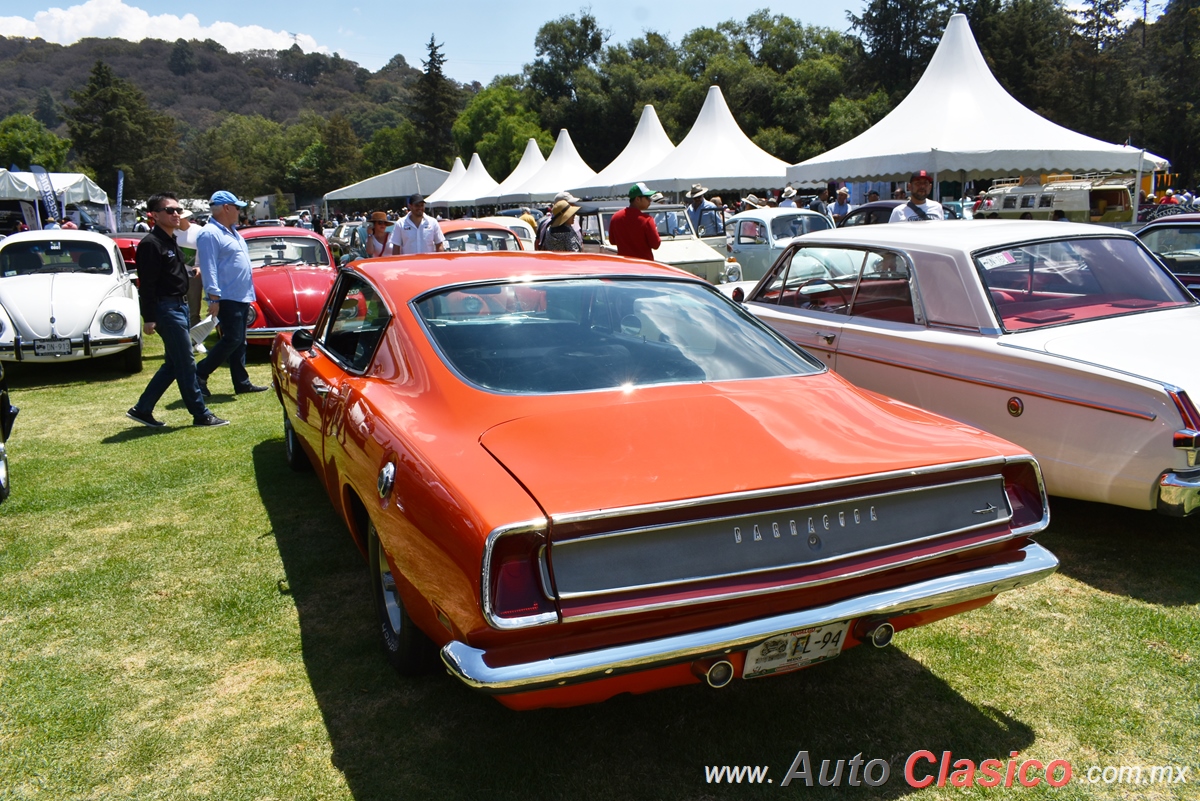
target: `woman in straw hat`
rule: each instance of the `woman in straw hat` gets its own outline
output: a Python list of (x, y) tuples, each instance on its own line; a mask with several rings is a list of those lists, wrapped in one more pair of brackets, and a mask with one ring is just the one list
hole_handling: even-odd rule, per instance
[(552, 219), (543, 240), (543, 249), (548, 251), (569, 252), (582, 252), (582, 233), (574, 224), (574, 219), (580, 207), (572, 204), (567, 200), (559, 200), (554, 203), (551, 212)]

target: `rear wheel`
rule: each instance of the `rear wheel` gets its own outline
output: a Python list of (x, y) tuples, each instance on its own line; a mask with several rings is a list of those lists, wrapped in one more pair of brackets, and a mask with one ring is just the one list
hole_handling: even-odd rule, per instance
[(303, 472), (311, 469), (311, 464), (301, 445), (292, 425), (285, 412), (284, 421), (285, 455), (288, 466), (294, 471)]
[(397, 583), (383, 549), (373, 522), (367, 521), (367, 545), (369, 556), (373, 599), (379, 622), (379, 626), (386, 657), (395, 670), (404, 675), (415, 675), (426, 671), (433, 662), (434, 646), (426, 635), (415, 626), (408, 614), (401, 599)]

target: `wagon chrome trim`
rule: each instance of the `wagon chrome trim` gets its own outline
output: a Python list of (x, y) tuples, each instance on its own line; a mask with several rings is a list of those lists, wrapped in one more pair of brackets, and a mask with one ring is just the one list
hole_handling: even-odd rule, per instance
[(801, 629), (865, 617), (894, 617), (964, 603), (1035, 583), (1054, 573), (1060, 563), (1047, 549), (1033, 542), (1020, 550), (1021, 560), (970, 570), (901, 587), (871, 593), (814, 608), (694, 632), (493, 668), (486, 663), (487, 652), (453, 639), (441, 649), (441, 657), (449, 672), (471, 687), (492, 694), (515, 693), (569, 685), (746, 650), (776, 636)]

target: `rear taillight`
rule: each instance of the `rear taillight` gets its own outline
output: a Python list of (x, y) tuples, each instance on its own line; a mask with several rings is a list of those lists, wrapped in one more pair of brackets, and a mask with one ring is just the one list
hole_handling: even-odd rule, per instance
[(1200, 430), (1200, 414), (1191, 400), (1185, 391), (1180, 389), (1168, 390), (1168, 393), (1175, 405), (1182, 418), (1185, 428), (1196, 430)]
[(1006, 493), (1013, 512), (1012, 525), (1014, 529), (1035, 526), (1035, 531), (1046, 527), (1049, 521), (1044, 487), (1037, 464), (1031, 461), (1015, 461), (1007, 464), (1002, 471)]
[(540, 533), (522, 532), (497, 536), (492, 541), (488, 552), (485, 574), (486, 607), (490, 624), (498, 628), (521, 628), (554, 622), (558, 619), (554, 604), (548, 593), (545, 565), (545, 539)]

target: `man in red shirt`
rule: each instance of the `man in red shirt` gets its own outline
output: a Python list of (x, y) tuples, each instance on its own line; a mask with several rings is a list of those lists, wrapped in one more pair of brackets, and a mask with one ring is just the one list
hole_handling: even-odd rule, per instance
[(653, 261), (653, 251), (660, 246), (661, 241), (654, 218), (644, 213), (650, 205), (654, 190), (639, 182), (629, 189), (629, 206), (616, 212), (610, 221), (609, 230), (609, 241), (616, 246), (618, 255)]

